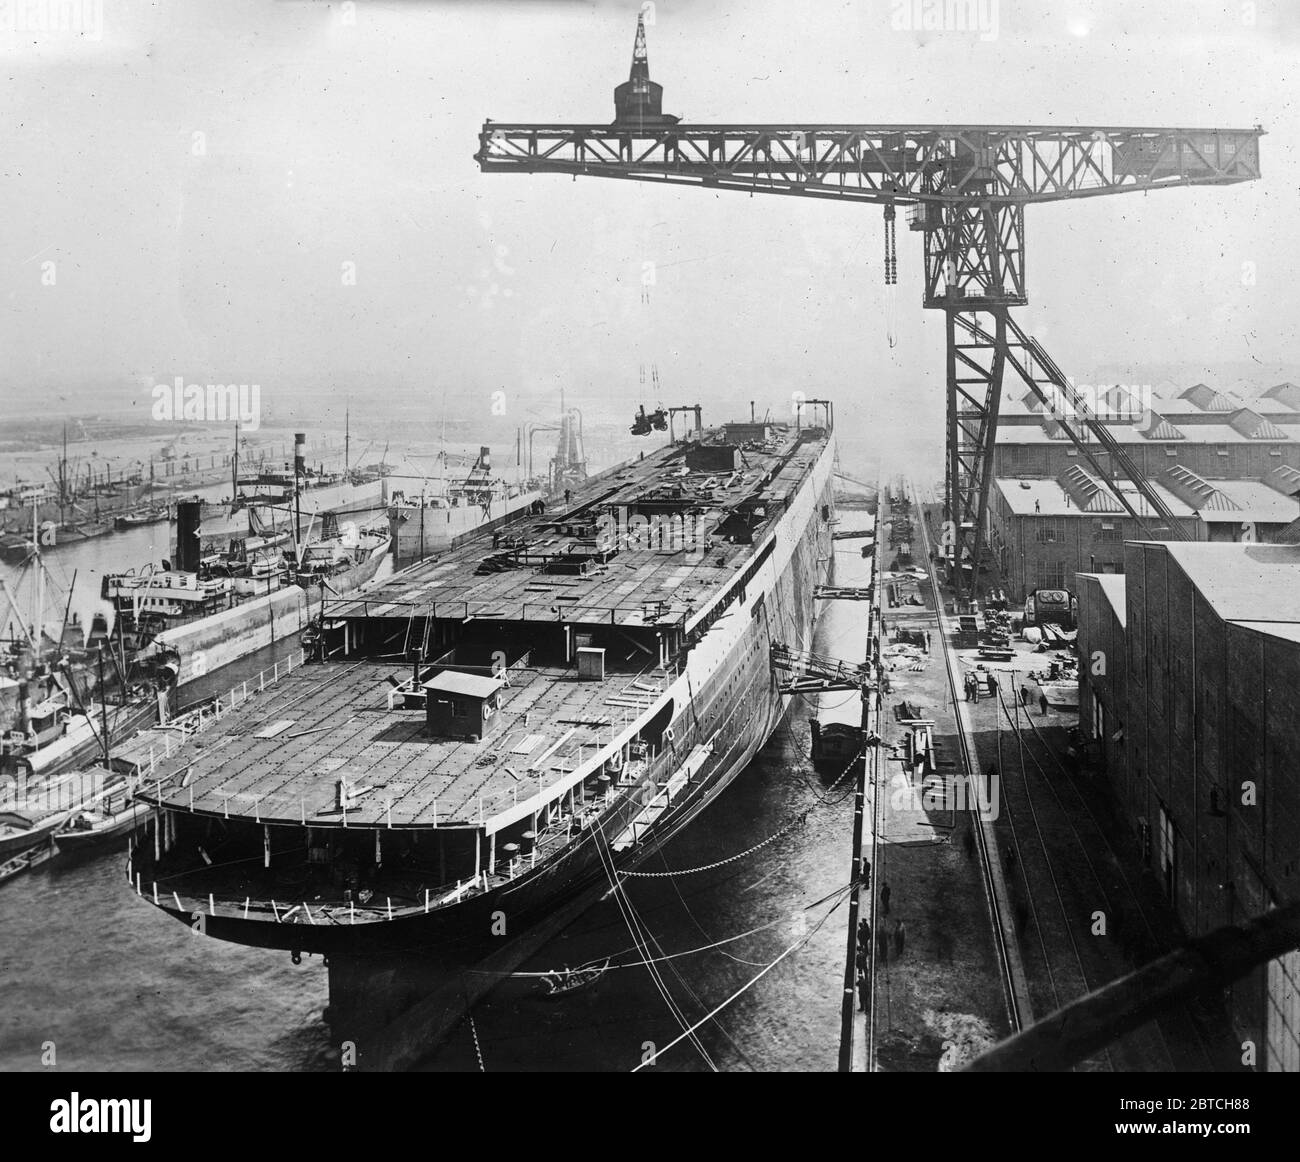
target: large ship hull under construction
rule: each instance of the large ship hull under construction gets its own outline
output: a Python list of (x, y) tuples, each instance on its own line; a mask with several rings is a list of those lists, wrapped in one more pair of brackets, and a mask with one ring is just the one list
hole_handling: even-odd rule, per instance
[(148, 834), (133, 847), (127, 870), (133, 889), (188, 926), (242, 944), (341, 958), (417, 955), (427, 964), (454, 970), (502, 956), (503, 935), (521, 940), (514, 961), (688, 825), (745, 769), (783, 715), (786, 703), (771, 662), (774, 644), (805, 651), (811, 645), (815, 590), (831, 569), (833, 439), (828, 425), (800, 430), (761, 424), (728, 425), (689, 443), (663, 449), (575, 494), (566, 512), (546, 514), (409, 569), (334, 609), (322, 633), (324, 661), (300, 668), (157, 767), (147, 799), (161, 808)]

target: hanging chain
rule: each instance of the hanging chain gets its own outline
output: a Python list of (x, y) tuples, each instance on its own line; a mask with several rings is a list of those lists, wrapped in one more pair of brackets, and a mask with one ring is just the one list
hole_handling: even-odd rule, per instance
[(472, 1013), (472, 1007), (466, 1009), (466, 1013), (473, 1038), (474, 1046), (480, 1071), (485, 1073), (486, 1069), (481, 1051), (480, 1043), (475, 1022)]
[[(715, 869), (747, 857), (767, 846), (795, 828), (805, 824), (809, 812), (805, 811), (783, 827), (755, 845), (743, 851), (712, 863), (692, 868), (657, 872), (626, 871), (619, 874), (625, 877), (646, 878), (665, 878), (694, 874)], [(852, 771), (859, 760), (865, 756), (866, 747), (864, 745), (850, 761), (844, 770), (831, 784), (825, 793), (827, 799), (835, 789)]]
[(885, 204), (884, 213), (885, 228), (884, 251), (884, 261), (885, 283), (888, 287), (897, 284), (896, 232), (896, 210), (894, 204)]

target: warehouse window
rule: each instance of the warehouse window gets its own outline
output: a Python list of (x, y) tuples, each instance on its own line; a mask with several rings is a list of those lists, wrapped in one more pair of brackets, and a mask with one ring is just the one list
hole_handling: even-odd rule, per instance
[(1037, 543), (1064, 543), (1066, 536), (1066, 523), (1064, 518), (1043, 518), (1035, 521), (1035, 539)]
[(1067, 572), (1064, 561), (1047, 561), (1039, 560), (1037, 564), (1037, 588), (1065, 588)]
[(1100, 522), (1098, 533), (1098, 541), (1105, 543), (1118, 543), (1122, 541), (1122, 533), (1117, 522)]
[(1172, 818), (1162, 802), (1158, 812), (1158, 826), (1156, 838), (1157, 850), (1157, 863), (1166, 895), (1173, 902), (1175, 898), (1176, 884), (1176, 829)]
[(1284, 453), (1280, 445), (1270, 445), (1268, 451), (1269, 456), (1274, 457), (1279, 457)]
[(1227, 445), (1218, 445), (1216, 448), (1216, 454), (1220, 457), (1226, 457), (1230, 454)]

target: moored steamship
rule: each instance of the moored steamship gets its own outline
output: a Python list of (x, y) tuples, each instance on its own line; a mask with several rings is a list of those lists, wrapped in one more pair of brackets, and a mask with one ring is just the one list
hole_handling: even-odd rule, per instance
[(316, 636), (317, 660), (256, 694), (154, 770), (143, 798), (162, 809), (127, 863), (132, 888), (174, 917), (217, 938), (268, 948), (349, 956), (416, 951), (450, 967), (473, 963), (494, 944), (494, 920), (507, 914), (513, 932), (529, 931), (646, 858), (713, 801), (766, 741), (785, 709), (771, 665), (771, 646), (810, 647), (816, 584), (826, 581), (832, 558), (832, 415), (820, 425), (729, 424), (651, 453), (574, 493), (565, 511), (540, 513), (409, 568), (329, 608)]

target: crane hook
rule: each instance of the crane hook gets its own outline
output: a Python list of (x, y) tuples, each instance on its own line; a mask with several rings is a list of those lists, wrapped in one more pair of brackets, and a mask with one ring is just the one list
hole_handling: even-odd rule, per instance
[(885, 235), (885, 254), (884, 259), (885, 281), (887, 286), (897, 285), (896, 235), (895, 228), (896, 210), (895, 205), (891, 202), (884, 205)]

